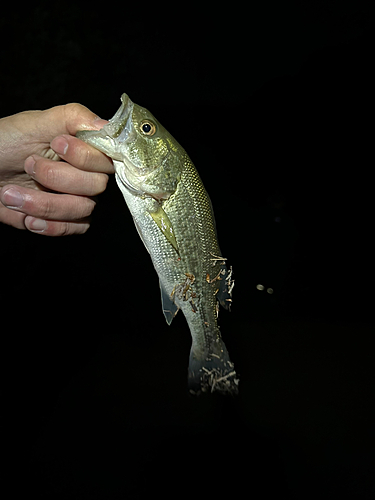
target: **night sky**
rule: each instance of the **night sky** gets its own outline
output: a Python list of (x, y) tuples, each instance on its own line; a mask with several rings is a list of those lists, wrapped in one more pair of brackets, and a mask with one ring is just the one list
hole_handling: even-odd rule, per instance
[(263, 498), (267, 495), (288, 495), (289, 499), (373, 498), (374, 433), (373, 306), (371, 242), (373, 230), (373, 62), (372, 9), (361, 2), (307, 1), (298, 6), (296, 2), (258, 2), (257, 6), (226, 4), (226, 8), (171, 4), (104, 5), (31, 4), (0, 16), (1, 116), (78, 101), (108, 120), (118, 108), (123, 91), (136, 103), (148, 108), (185, 148), (199, 171), (213, 204), (222, 253), (234, 270), (233, 311), (220, 313), (221, 332), (241, 378), (238, 398), (209, 397), (193, 398), (187, 394), (187, 367), (191, 341), (189, 330), (181, 312), (168, 328), (161, 310), (158, 279), (113, 177), (99, 200), (86, 235), (52, 239), (0, 225), (3, 367), (3, 429), (9, 480), (14, 492), (37, 492), (39, 498), (111, 499), (163, 493), (167, 498), (185, 493)]

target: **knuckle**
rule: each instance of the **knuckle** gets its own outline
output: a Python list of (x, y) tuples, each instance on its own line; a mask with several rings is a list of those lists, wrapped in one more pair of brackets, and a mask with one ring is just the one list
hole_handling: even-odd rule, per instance
[(54, 211), (54, 206), (53, 201), (50, 196), (46, 195), (48, 196), (43, 197), (41, 203), (40, 202), (39, 212), (38, 216), (43, 219), (49, 219), (53, 213)]
[(35, 180), (44, 186), (48, 188), (53, 189), (58, 185), (59, 179), (59, 172), (55, 165), (51, 165), (51, 161), (44, 159), (40, 159), (36, 161), (34, 168), (34, 174), (33, 176)]
[(96, 204), (92, 199), (84, 197), (76, 197), (76, 206), (74, 212), (75, 212), (75, 216), (74, 218), (78, 220), (86, 217), (90, 215), (94, 209)]
[(99, 193), (100, 193), (104, 192), (107, 187), (108, 182), (109, 180), (109, 176), (106, 174), (98, 174), (100, 175), (100, 179), (101, 187)]
[(70, 227), (72, 225), (68, 222), (58, 222), (54, 221), (52, 222), (50, 221), (45, 232), (43, 234), (54, 237), (65, 236), (71, 234), (72, 234)]
[(74, 102), (75, 103), (69, 103), (64, 106), (64, 110), (67, 116), (72, 117), (79, 116), (86, 108), (82, 105), (78, 103)]
[(105, 191), (109, 179), (108, 175), (100, 173), (96, 173), (91, 176), (91, 191), (93, 195), (97, 195)]
[(78, 223), (60, 222), (57, 226), (53, 235), (56, 236), (66, 236), (76, 234), (83, 234), (88, 230), (90, 226), (89, 223)]
[(93, 151), (92, 147), (85, 143), (82, 145), (81, 152), (81, 161), (83, 165), (83, 169), (87, 171), (95, 171), (96, 156), (94, 155), (98, 152), (94, 150)]
[(85, 171), (89, 171), (91, 169), (91, 165), (93, 161), (91, 152), (88, 145), (77, 139), (74, 143), (74, 147), (70, 151), (69, 162), (76, 167)]
[(80, 158), (83, 169), (87, 170), (90, 168), (91, 158), (91, 153), (87, 146), (81, 149), (81, 158)]
[(90, 227), (90, 224), (88, 223), (84, 223), (86, 224), (81, 224), (80, 227), (79, 234), (83, 234), (87, 232)]
[(57, 224), (56, 225), (54, 235), (57, 236), (65, 236), (71, 234), (72, 234), (70, 227), (72, 225), (67, 222), (61, 222)]
[(47, 187), (54, 188), (58, 183), (58, 170), (50, 165), (46, 165), (43, 172), (42, 173), (44, 182)]

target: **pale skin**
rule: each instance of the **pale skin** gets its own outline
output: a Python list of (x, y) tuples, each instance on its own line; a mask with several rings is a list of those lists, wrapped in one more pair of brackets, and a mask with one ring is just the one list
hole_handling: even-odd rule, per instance
[(22, 229), (49, 236), (59, 236), (85, 233), (90, 226), (89, 217), (97, 203), (94, 198), (106, 189), (109, 174), (114, 173), (112, 161), (102, 153), (74, 137), (77, 130), (90, 129), (100, 129), (107, 122), (100, 119), (86, 107), (76, 103), (55, 107), (42, 111), (28, 111), (0, 119), (0, 222)]

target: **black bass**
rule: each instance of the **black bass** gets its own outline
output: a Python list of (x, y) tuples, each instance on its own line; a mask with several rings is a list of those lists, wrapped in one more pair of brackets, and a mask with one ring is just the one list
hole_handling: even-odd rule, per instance
[(238, 379), (219, 330), (217, 320), (219, 304), (229, 310), (233, 285), (232, 270), (226, 267), (225, 258), (221, 256), (217, 239), (214, 216), (210, 200), (196, 169), (185, 151), (148, 110), (133, 103), (124, 93), (121, 98), (122, 105), (110, 121), (100, 131), (78, 131), (77, 137), (98, 149), (113, 159), (117, 182), (132, 215), (139, 234), (149, 253), (159, 278), (163, 312), (166, 320), (169, 325), (180, 308), (183, 312), (190, 328), (192, 339), (188, 374), (189, 388), (192, 393), (215, 391), (235, 394), (238, 390)]

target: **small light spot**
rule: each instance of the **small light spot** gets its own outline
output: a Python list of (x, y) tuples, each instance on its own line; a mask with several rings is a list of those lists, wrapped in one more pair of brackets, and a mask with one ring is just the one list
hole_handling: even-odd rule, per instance
[(264, 286), (260, 284), (256, 285), (256, 288), (261, 291), (265, 290), (264, 289)]
[(274, 220), (276, 221), (274, 222), (280, 222), (281, 221), (281, 217), (277, 216), (277, 218), (276, 216)]
[(267, 288), (267, 293), (272, 294), (273, 294), (273, 289), (271, 288)]

